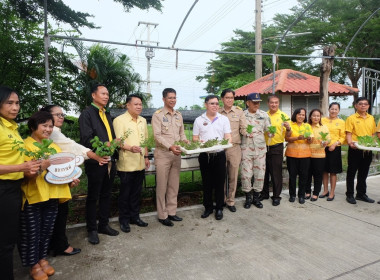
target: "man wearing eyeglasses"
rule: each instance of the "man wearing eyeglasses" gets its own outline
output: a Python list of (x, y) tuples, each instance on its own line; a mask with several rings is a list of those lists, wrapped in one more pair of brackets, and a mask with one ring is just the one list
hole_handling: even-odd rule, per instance
[(221, 94), (221, 98), (224, 106), (219, 109), (219, 113), (225, 116), (229, 119), (231, 128), (231, 142), (234, 146), (226, 150), (226, 157), (228, 178), (228, 182), (225, 183), (225, 194), (226, 192), (225, 201), (226, 205), (228, 209), (232, 212), (236, 212), (235, 201), (235, 196), (238, 176), (239, 168), (241, 160), (241, 150), (240, 146), (241, 142), (241, 135), (246, 135), (246, 121), (245, 116), (242, 109), (237, 106), (233, 106), (234, 102), (235, 92), (231, 89), (224, 89)]
[(188, 142), (185, 135), (182, 114), (178, 111), (174, 110), (176, 103), (176, 91), (171, 88), (165, 88), (162, 93), (163, 97), (164, 107), (156, 111), (152, 117), (152, 125), (156, 146), (154, 154), (156, 171), (156, 191), (157, 213), (159, 222), (166, 226), (173, 226), (173, 221), (178, 222), (183, 220), (176, 215), (177, 205), (177, 199), (179, 187), (179, 181), (181, 165), (181, 152), (180, 147), (174, 144), (177, 141), (183, 141)]
[[(224, 189), (226, 166), (226, 156), (224, 150), (219, 150), (207, 153), (205, 152), (199, 154), (199, 161), (203, 186), (203, 203), (205, 210), (201, 217), (202, 218), (206, 218), (213, 213), (213, 190), (215, 194), (216, 209), (215, 216), (216, 220), (221, 220), (223, 217)], [(205, 142), (217, 138), (218, 140), (227, 139), (231, 140), (231, 130), (228, 118), (218, 113), (219, 107), (219, 97), (215, 95), (208, 95), (205, 99), (206, 112), (196, 118), (193, 128), (193, 141), (198, 141)]]
[[(354, 143), (358, 141), (358, 136), (366, 136), (368, 135), (373, 136), (376, 131), (376, 125), (373, 116), (367, 113), (369, 106), (369, 101), (364, 97), (359, 97), (355, 102), (356, 113), (348, 117), (345, 123), (346, 139), (349, 147), (348, 154), (348, 165), (346, 179), (346, 201), (351, 204), (356, 204), (356, 200), (359, 200), (370, 203), (374, 203), (374, 200), (368, 197), (366, 193), (367, 186), (366, 183), (366, 179), (368, 175), (369, 169), (372, 159), (372, 151), (358, 150)], [(354, 199), (354, 181), (356, 172), (358, 172), (356, 188), (356, 196)]]

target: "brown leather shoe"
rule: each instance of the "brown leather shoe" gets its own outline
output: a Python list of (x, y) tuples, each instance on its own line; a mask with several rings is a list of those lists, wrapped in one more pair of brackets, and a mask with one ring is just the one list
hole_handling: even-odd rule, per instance
[(33, 280), (48, 280), (48, 275), (44, 272), (39, 264), (36, 265), (30, 269), (30, 275)]
[(42, 259), (38, 262), (41, 267), (43, 271), (44, 272), (49, 276), (53, 275), (55, 272), (54, 268), (53, 267), (49, 265), (48, 261), (44, 259)]

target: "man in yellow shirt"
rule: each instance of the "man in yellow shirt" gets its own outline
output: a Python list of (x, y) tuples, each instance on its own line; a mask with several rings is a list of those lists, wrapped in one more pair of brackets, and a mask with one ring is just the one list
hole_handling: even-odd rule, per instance
[(133, 94), (128, 96), (126, 101), (127, 105), (127, 112), (115, 118), (113, 123), (116, 136), (120, 138), (126, 132), (128, 136), (124, 142), (119, 154), (119, 158), (117, 162), (117, 170), (120, 178), (119, 209), (119, 221), (121, 230), (126, 233), (130, 232), (130, 228), (129, 224), (134, 224), (140, 227), (145, 227), (149, 224), (141, 220), (139, 215), (142, 186), (145, 175), (145, 168), (149, 168), (150, 163), (148, 157), (148, 152), (147, 147), (141, 147), (142, 144), (148, 137), (147, 123), (145, 118), (139, 116), (142, 111), (142, 97)]
[(267, 149), (268, 149), (266, 156), (266, 169), (263, 189), (260, 195), (260, 200), (269, 199), (269, 178), (270, 176), (273, 188), (272, 205), (277, 206), (280, 204), (282, 188), (282, 171), (283, 155), (285, 136), (285, 131), (290, 131), (290, 125), (286, 120), (284, 123), (281, 117), (283, 115), (285, 118), (290, 120), (288, 115), (280, 110), (279, 107), (280, 101), (278, 96), (274, 95), (270, 95), (268, 98), (268, 106), (269, 110), (266, 112), (269, 116), (271, 121), (271, 125), (276, 127), (276, 132), (273, 137), (268, 139), (266, 134)]
[[(349, 145), (348, 156), (348, 165), (346, 179), (346, 201), (351, 204), (356, 204), (356, 199), (370, 203), (374, 203), (373, 199), (369, 198), (366, 194), (367, 185), (366, 184), (366, 179), (368, 175), (369, 169), (372, 159), (372, 151), (365, 151), (357, 149), (354, 143), (358, 140), (358, 136), (374, 135), (376, 131), (376, 125), (373, 116), (367, 113), (369, 106), (369, 101), (364, 97), (359, 97), (355, 102), (356, 113), (347, 118), (345, 125), (347, 144)], [(354, 195), (354, 181), (356, 173), (358, 171), (356, 190), (357, 192), (355, 200)]]

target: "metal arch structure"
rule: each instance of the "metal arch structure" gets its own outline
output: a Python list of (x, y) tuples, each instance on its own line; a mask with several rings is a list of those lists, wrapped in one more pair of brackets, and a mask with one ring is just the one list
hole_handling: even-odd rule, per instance
[(366, 97), (369, 101), (371, 106), (370, 107), (368, 111), (370, 114), (374, 113), (374, 106), (376, 111), (375, 113), (378, 114), (379, 112), (379, 106), (376, 101), (380, 100), (379, 99), (379, 95), (378, 97), (380, 86), (380, 71), (379, 71), (372, 69), (363, 67), (362, 70), (362, 96)]
[(187, 13), (184, 19), (183, 20), (182, 24), (181, 24), (177, 33), (173, 42), (172, 47), (173, 49), (174, 47), (174, 46), (178, 37), (180, 32), (181, 32), (183, 26), (189, 15), (199, 0), (195, 0), (193, 4)]
[(351, 39), (346, 47), (344, 52), (342, 56), (345, 57), (346, 54), (353, 41), (362, 29), (367, 23), (380, 9), (380, 7), (368, 17), (359, 28)]
[(281, 38), (278, 43), (275, 50), (272, 58), (273, 72), (272, 92), (273, 96), (275, 93), (275, 68), (277, 61), (277, 56), (276, 54), (280, 46), (280, 45), (292, 27), (299, 22), (299, 21), (304, 15), (318, 0), (315, 0), (307, 6), (298, 16), (294, 22), (288, 26), (287, 30), (286, 30)]

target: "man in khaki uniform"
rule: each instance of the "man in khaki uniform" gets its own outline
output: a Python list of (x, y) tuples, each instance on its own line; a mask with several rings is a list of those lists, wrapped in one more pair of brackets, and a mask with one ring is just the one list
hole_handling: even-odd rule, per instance
[[(228, 177), (228, 181), (225, 185), (225, 193), (226, 193), (225, 200), (228, 209), (232, 212), (236, 212), (235, 201), (235, 196), (237, 185), (238, 173), (241, 160), (241, 150), (240, 146), (241, 142), (241, 135), (246, 135), (246, 119), (242, 109), (236, 106), (233, 106), (235, 93), (232, 89), (223, 89), (221, 96), (224, 107), (219, 109), (219, 113), (229, 118), (231, 129), (231, 134), (233, 147), (226, 150), (226, 157)], [(226, 186), (228, 182), (228, 195), (226, 191)]]
[(176, 215), (177, 203), (177, 198), (179, 187), (179, 180), (181, 165), (181, 151), (179, 147), (173, 143), (180, 140), (187, 141), (184, 131), (183, 119), (181, 113), (173, 109), (176, 104), (176, 91), (171, 88), (164, 88), (163, 95), (164, 107), (156, 111), (153, 115), (152, 120), (152, 124), (156, 146), (154, 154), (156, 170), (156, 197), (158, 218), (161, 223), (166, 226), (173, 226), (172, 221), (182, 221), (182, 219)]

